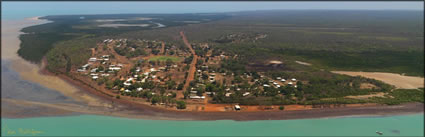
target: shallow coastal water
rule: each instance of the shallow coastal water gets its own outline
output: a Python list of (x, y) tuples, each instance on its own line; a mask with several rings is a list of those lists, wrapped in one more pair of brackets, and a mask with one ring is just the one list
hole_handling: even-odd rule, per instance
[[(71, 116), (63, 117), (28, 118), (24, 119), (2, 119), (2, 135), (26, 135), (57, 136), (65, 135), (70, 136), (91, 136), (95, 135), (106, 136), (113, 136), (122, 135), (129, 136), (133, 135), (144, 136), (198, 136), (202, 135), (217, 136), (325, 136), (379, 136), (376, 131), (384, 132), (383, 136), (423, 136), (424, 123), (420, 122), (424, 120), (424, 114), (415, 114), (413, 115), (390, 116), (384, 117), (375, 117), (371, 116), (315, 119), (287, 120), (251, 121), (246, 121), (242, 122), (229, 120), (209, 121), (178, 121), (133, 119), (92, 115)], [(19, 128), (23, 131), (29, 132), (19, 132)]]

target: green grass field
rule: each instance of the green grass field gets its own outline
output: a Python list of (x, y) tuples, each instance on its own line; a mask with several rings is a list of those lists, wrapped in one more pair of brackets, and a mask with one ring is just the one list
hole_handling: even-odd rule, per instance
[(170, 56), (157, 56), (149, 58), (148, 62), (149, 61), (167, 61), (165, 60), (169, 59), (174, 62), (178, 62), (182, 60), (180, 57)]

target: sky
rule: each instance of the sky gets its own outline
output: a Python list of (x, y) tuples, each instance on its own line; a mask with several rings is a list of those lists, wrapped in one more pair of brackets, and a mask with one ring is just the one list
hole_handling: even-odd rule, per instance
[(283, 2), (276, 1), (262, 2), (258, 1), (254, 2), (217, 2), (182, 2), (142, 2), (81, 2), (53, 2), (45, 1), (43, 2), (2, 2), (2, 16), (10, 17), (27, 15), (28, 16), (35, 16), (73, 14), (103, 14), (126, 13), (194, 13), (217, 12), (242, 11), (253, 10), (293, 9), (320, 9), (322, 10), (327, 9), (336, 10), (340, 9), (357, 10), (424, 10), (423, 6), (424, 2), (419, 1), (415, 2), (393, 2), (389, 1), (385, 2), (374, 2), (370, 1), (356, 2), (327, 2), (323, 1), (319, 2)]

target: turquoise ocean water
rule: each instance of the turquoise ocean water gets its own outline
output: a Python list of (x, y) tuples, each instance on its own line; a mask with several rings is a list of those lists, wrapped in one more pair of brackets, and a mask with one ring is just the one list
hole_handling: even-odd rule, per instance
[[(384, 136), (423, 136), (424, 121), (424, 113), (411, 115), (380, 117), (357, 117), (314, 119), (288, 120), (248, 121), (241, 122), (228, 120), (210, 121), (183, 121), (153, 120), (133, 119), (93, 115), (69, 116), (14, 119), (2, 118), (1, 133), (2, 136), (23, 136), (28, 135), (51, 136), (90, 136), (94, 135), (105, 136), (131, 135), (160, 136), (197, 136), (201, 135), (218, 136), (324, 136), (379, 136), (374, 131), (380, 131), (384, 132)], [(124, 6), (114, 3), (109, 5), (108, 9), (96, 7), (96, 3), (60, 3), (52, 4), (48, 2), (41, 3), (33, 2), (2, 2), (2, 20), (17, 20), (37, 16), (68, 14), (89, 14), (112, 13), (151, 13), (156, 10), (154, 6), (136, 6), (123, 8)], [(171, 7), (167, 9), (172, 13), (177, 10)], [(168, 10), (161, 9), (157, 9), (157, 11), (166, 13)], [(194, 11), (187, 7), (181, 11)], [(206, 10), (196, 10), (201, 13)], [(209, 9), (208, 13), (215, 10)]]
[(52, 136), (92, 136), (96, 135), (103, 136), (117, 136), (121, 135), (134, 136), (198, 136), (202, 135), (215, 136), (380, 136), (374, 132), (379, 131), (384, 132), (383, 136), (423, 136), (423, 130), (424, 126), (423, 122), (424, 118), (424, 114), (416, 114), (412, 115), (395, 116), (381, 117), (352, 117), (336, 118), (314, 119), (288, 120), (248, 121), (233, 121), (229, 120), (209, 121), (181, 121), (131, 119), (125, 118), (90, 115), (59, 117), (32, 118), (18, 119), (2, 119), (2, 135), (18, 136), (29, 135)]

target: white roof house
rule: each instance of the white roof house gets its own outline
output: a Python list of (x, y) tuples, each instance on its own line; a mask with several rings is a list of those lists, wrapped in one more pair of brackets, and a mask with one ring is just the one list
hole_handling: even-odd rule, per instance
[(262, 85), (265, 87), (270, 87), (270, 85), (266, 84)]
[(290, 79), (293, 81), (296, 81), (296, 79), (294, 78)]
[(93, 76), (92, 79), (97, 79), (99, 77), (97, 76)]
[(201, 97), (199, 96), (189, 96), (190, 99), (201, 99)]
[(128, 92), (126, 93), (131, 92), (131, 91), (127, 89), (123, 92)]
[(246, 96), (250, 94), (249, 92), (246, 92), (242, 95), (245, 96)]
[(192, 93), (196, 94), (198, 92), (196, 91), (190, 91), (190, 93)]
[(130, 78), (126, 80), (128, 82), (133, 80), (133, 78), (131, 76)]
[(139, 91), (142, 91), (144, 89), (140, 87), (135, 90)]
[(279, 80), (282, 78), (280, 77), (275, 78)]
[(97, 61), (97, 58), (93, 57), (91, 58), (89, 58), (89, 62), (93, 62)]
[(81, 67), (83, 68), (88, 68), (86, 67), (90, 66), (90, 64), (86, 64)]
[(288, 85), (292, 85), (294, 83), (290, 82), (289, 81)]
[(132, 84), (127, 82), (126, 82), (122, 83), (126, 86), (130, 86)]
[(109, 67), (109, 70), (120, 70), (122, 68), (118, 67)]
[(92, 72), (93, 72), (93, 73), (97, 71), (98, 68), (94, 68), (90, 71)]
[(225, 96), (227, 97), (231, 97), (229, 96), (233, 93), (226, 93)]
[(281, 82), (285, 82), (286, 80), (285, 79), (281, 79)]
[(234, 106), (235, 110), (240, 110), (241, 109), (239, 105), (236, 105)]

